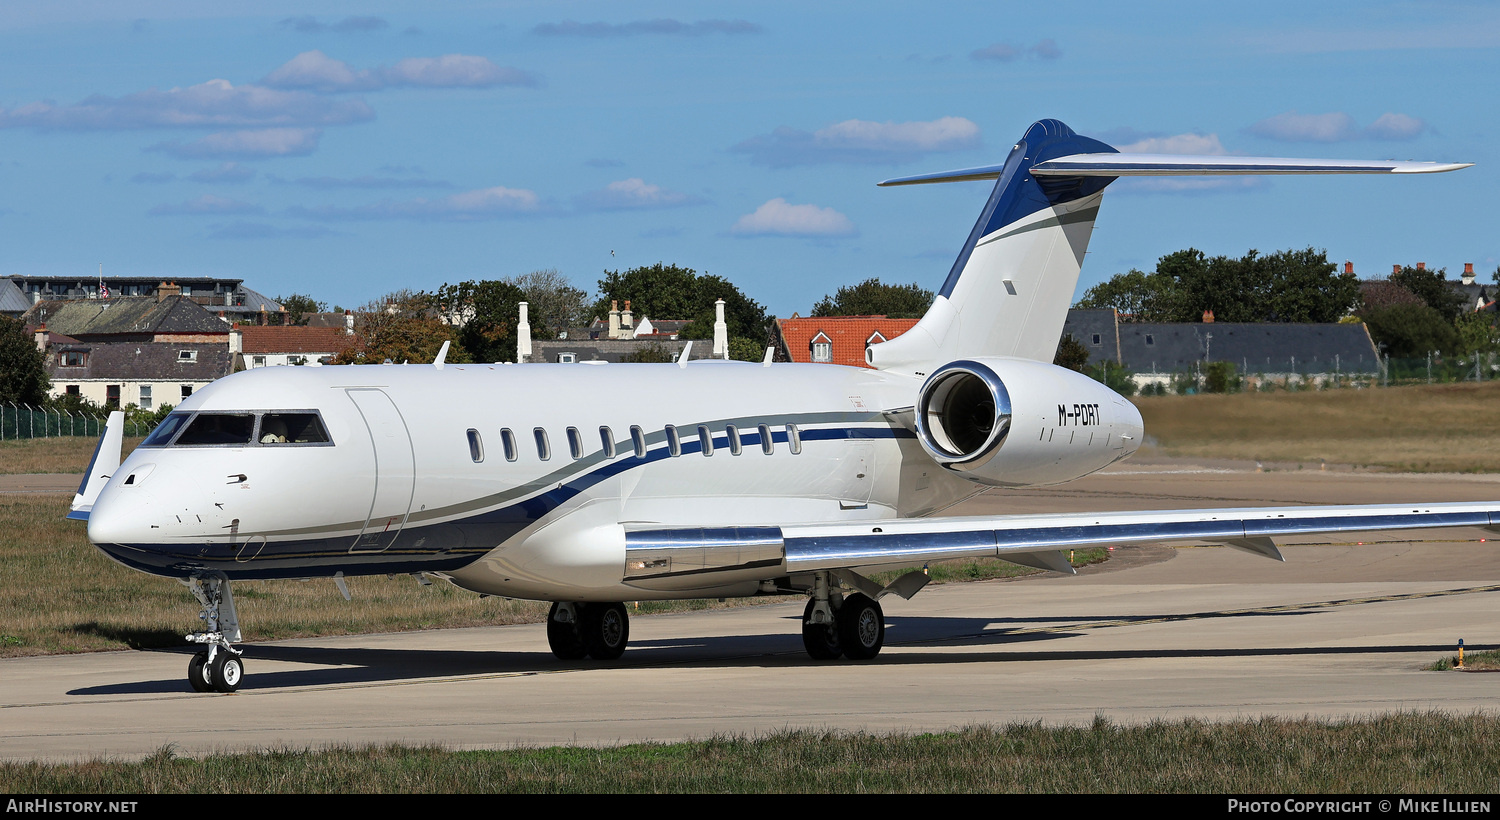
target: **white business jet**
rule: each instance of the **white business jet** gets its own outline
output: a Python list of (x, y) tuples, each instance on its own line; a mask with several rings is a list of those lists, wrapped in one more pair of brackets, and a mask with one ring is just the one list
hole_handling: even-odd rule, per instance
[(884, 644), (883, 597), (911, 597), (927, 580), (915, 570), (882, 587), (862, 572), (979, 555), (1070, 574), (1062, 549), (1090, 545), (1208, 540), (1279, 559), (1275, 538), (1294, 534), (1438, 527), (1497, 527), (1500, 504), (1347, 506), (974, 517), (941, 517), (940, 512), (986, 488), (1052, 485), (1088, 475), (1132, 454), (1142, 441), (1142, 416), (1126, 399), (1086, 376), (1051, 365), (1104, 190), (1116, 177), (1188, 174), (1428, 173), (1463, 168), (1461, 164), (1122, 154), (1051, 119), (1032, 124), (1003, 165), (889, 180), (885, 185), (997, 179), (993, 192), (927, 315), (908, 333), (868, 349), (869, 369), (802, 364), (698, 361), (651, 365), (443, 364), (368, 366), (259, 368), (227, 376), (186, 400), (121, 464), (119, 414), (110, 423), (72, 507), (96, 547), (129, 568), (182, 580), (202, 604), (203, 631), (187, 637), (204, 648), (190, 661), (189, 680), (197, 691), (234, 691), (244, 670), (231, 584), (235, 580), (332, 577), (346, 594), (345, 576), (402, 573), (440, 579), (477, 593), (554, 602), (546, 625), (550, 648), (561, 659), (614, 660), (628, 645), (626, 600), (807, 595), (802, 631), (806, 651), (816, 659), (872, 660)]

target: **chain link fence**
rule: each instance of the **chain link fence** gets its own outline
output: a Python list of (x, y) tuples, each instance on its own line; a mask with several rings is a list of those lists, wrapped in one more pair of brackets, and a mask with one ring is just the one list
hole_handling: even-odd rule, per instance
[[(97, 437), (103, 433), (107, 420), (107, 414), (97, 415), (82, 411), (71, 411), (19, 404), (0, 404), (0, 440), (7, 441), (11, 440), (70, 436)], [(157, 422), (133, 419), (126, 415), (124, 436), (145, 436), (155, 427)]]
[[(1425, 357), (1399, 358), (1386, 356), (1379, 360), (1364, 358), (1356, 362), (1287, 359), (1231, 362), (1225, 361), (1196, 362), (1190, 368), (1160, 369), (1153, 366), (1149, 369), (1128, 374), (1138, 393), (1144, 395), (1186, 394), (1204, 392), (1226, 393), (1258, 391), (1393, 387), (1407, 385), (1489, 381), (1500, 379), (1500, 353), (1475, 353), (1464, 356), (1445, 356), (1434, 351)], [(1103, 378), (1096, 366), (1085, 370), (1092, 376), (1113, 386), (1112, 380)]]

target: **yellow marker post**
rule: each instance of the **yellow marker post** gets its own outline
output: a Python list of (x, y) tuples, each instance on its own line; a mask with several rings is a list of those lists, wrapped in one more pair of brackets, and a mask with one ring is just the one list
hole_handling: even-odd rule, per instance
[(1459, 639), (1458, 644), (1458, 657), (1457, 668), (1463, 668), (1463, 659), (1464, 643), (1463, 639)]

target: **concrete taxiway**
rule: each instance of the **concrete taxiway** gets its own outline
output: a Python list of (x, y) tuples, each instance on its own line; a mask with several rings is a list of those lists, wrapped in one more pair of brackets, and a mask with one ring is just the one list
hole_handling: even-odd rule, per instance
[[(1222, 547), (1119, 549), (1111, 562), (1068, 577), (931, 586), (909, 602), (887, 598), (888, 644), (875, 663), (811, 662), (799, 646), (800, 599), (781, 604), (633, 619), (631, 649), (612, 664), (562, 663), (549, 654), (541, 624), (246, 644), (247, 682), (234, 695), (192, 694), (185, 683), (188, 652), (123, 652), (0, 660), (0, 759), (77, 759), (105, 755), (136, 757), (173, 743), (180, 754), (353, 743), (436, 743), (455, 748), (676, 739), (799, 728), (921, 732), (1002, 722), (1084, 723), (1100, 714), (1115, 719), (1353, 716), (1406, 710), (1497, 711), (1499, 676), (1422, 670), (1464, 638), (1469, 647), (1500, 646), (1500, 554), (1493, 534), (1475, 530), (1370, 536), (1364, 545), (1303, 537), (1284, 547), (1285, 565)], [(1421, 476), (1329, 471), (1257, 473), (1234, 464), (1132, 463), (1058, 489), (987, 493), (954, 512), (977, 513), (1500, 499), (1500, 476)]]

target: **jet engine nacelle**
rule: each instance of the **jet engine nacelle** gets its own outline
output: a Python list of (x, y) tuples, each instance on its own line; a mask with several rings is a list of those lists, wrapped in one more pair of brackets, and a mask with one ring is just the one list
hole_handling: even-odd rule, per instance
[(930, 457), (940, 465), (972, 481), (993, 486), (1016, 487), (1061, 483), (1097, 470), (1136, 451), (1142, 437), (1142, 421), (1138, 410), (1126, 399), (1095, 380), (1077, 372), (1031, 360), (988, 357), (954, 361), (934, 371), (921, 388), (915, 410), (918, 439)]

